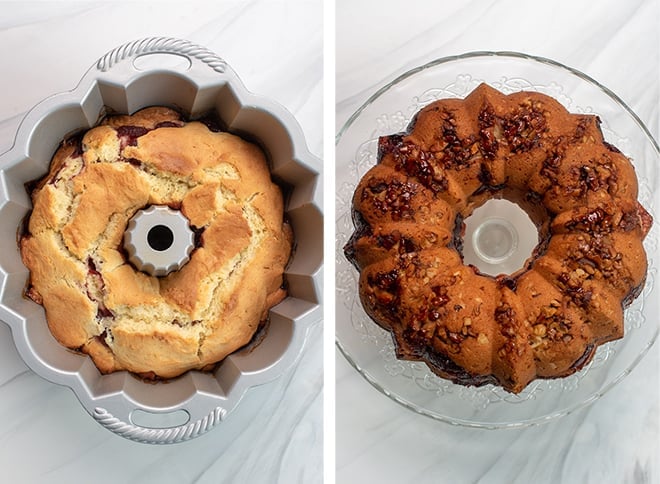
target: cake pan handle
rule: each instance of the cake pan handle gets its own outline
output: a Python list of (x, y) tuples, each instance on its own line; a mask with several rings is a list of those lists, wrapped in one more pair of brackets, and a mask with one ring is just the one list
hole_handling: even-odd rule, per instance
[(226, 409), (218, 406), (206, 415), (195, 420), (191, 420), (182, 425), (162, 428), (151, 428), (126, 421), (131, 419), (131, 413), (126, 420), (112, 414), (109, 410), (102, 407), (96, 407), (92, 414), (93, 418), (104, 427), (120, 436), (140, 443), (159, 444), (170, 444), (182, 442), (198, 437), (211, 429), (224, 419), (227, 413)]
[(190, 63), (189, 70), (197, 75), (206, 73), (217, 78), (218, 74), (227, 74), (232, 75), (233, 71), (223, 59), (208, 49), (186, 40), (167, 37), (150, 37), (126, 43), (110, 51), (98, 60), (96, 64), (96, 70), (104, 73), (104, 77), (115, 78), (123, 82), (133, 74), (139, 74), (140, 70), (135, 66), (135, 60), (142, 56), (153, 54), (169, 54), (186, 58)]

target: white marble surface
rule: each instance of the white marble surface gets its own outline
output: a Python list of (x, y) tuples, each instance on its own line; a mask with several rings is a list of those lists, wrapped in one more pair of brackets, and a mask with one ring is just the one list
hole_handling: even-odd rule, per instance
[[(336, 481), (343, 484), (367, 482), (398, 483), (660, 483), (659, 377), (658, 372), (660, 348), (657, 343), (631, 375), (594, 405), (553, 423), (528, 429), (492, 431), (454, 427), (416, 415), (377, 392), (337, 352), (336, 359)], [(548, 57), (586, 72), (621, 96), (647, 125), (657, 140), (660, 133), (658, 109), (660, 102), (660, 39), (658, 34), (660, 4), (657, 0), (622, 2), (611, 0), (596, 3), (582, 0), (556, 0), (552, 2), (478, 1), (450, 2), (419, 1), (405, 2), (380, 2), (378, 7), (367, 1), (337, 0), (336, 65), (336, 130), (378, 87), (411, 68), (440, 57), (476, 50), (513, 50)]]
[[(226, 483), (321, 483), (323, 468), (322, 364), (322, 325), (312, 328), (310, 343), (296, 367), (279, 380), (250, 391), (229, 419), (196, 440), (171, 446), (150, 446), (131, 442), (102, 429), (79, 404), (71, 390), (47, 382), (29, 370), (15, 351), (8, 326), (0, 323), (0, 465), (2, 482), (23, 483), (93, 482)], [(302, 126), (310, 150), (319, 157), (322, 151), (322, 5), (320, 1), (192, 2), (0, 2), (0, 61), (3, 67), (0, 82), (0, 153), (8, 150), (23, 113), (46, 96), (73, 88), (87, 69), (105, 52), (128, 41), (149, 36), (170, 36), (188, 39), (209, 48), (227, 60), (250, 90), (279, 102), (292, 112)]]

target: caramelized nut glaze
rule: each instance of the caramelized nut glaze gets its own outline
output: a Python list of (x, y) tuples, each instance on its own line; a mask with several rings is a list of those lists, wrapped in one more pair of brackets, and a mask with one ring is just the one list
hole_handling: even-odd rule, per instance
[[(366, 173), (356, 188), (353, 204), (354, 233), (345, 247), (346, 257), (361, 271), (359, 289), (363, 306), (372, 319), (393, 334), (398, 358), (424, 361), (438, 375), (464, 385), (498, 384), (510, 392), (519, 393), (535, 378), (555, 378), (572, 374), (590, 361), (598, 345), (623, 336), (623, 310), (640, 292), (646, 275), (647, 261), (642, 242), (650, 228), (653, 219), (637, 201), (637, 181), (632, 163), (616, 148), (603, 140), (597, 116), (569, 114), (556, 100), (538, 93), (520, 92), (506, 96), (483, 83), (463, 100), (449, 99), (436, 101), (416, 114), (407, 132), (381, 137), (378, 144), (378, 164)], [(463, 221), (490, 198), (506, 198), (523, 206), (539, 229), (539, 244), (523, 268), (514, 274), (491, 277), (462, 262)]]

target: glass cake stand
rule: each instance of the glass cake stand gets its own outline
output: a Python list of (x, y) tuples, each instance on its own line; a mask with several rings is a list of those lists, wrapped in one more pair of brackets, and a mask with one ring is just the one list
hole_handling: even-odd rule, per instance
[[(511, 52), (476, 52), (458, 56), (442, 58), (407, 72), (381, 88), (349, 118), (336, 136), (336, 344), (348, 361), (371, 385), (396, 402), (420, 414), (456, 425), (484, 428), (522, 427), (550, 421), (592, 403), (628, 375), (649, 350), (658, 336), (658, 237), (660, 221), (656, 215), (660, 197), (657, 167), (660, 160), (660, 148), (643, 123), (627, 105), (611, 91), (583, 73), (547, 59)], [(475, 388), (456, 385), (433, 374), (424, 363), (396, 360), (391, 335), (370, 320), (362, 308), (357, 289), (358, 273), (343, 255), (343, 247), (353, 231), (351, 216), (351, 199), (358, 181), (376, 162), (378, 136), (404, 131), (413, 115), (424, 106), (440, 98), (462, 98), (483, 81), (504, 93), (526, 90), (549, 94), (573, 113), (595, 113), (601, 118), (604, 137), (632, 160), (639, 178), (639, 200), (656, 220), (644, 243), (649, 262), (646, 284), (641, 294), (625, 312), (625, 335), (623, 339), (599, 347), (593, 360), (579, 372), (566, 378), (534, 381), (520, 394), (514, 395), (492, 385)], [(489, 203), (469, 218), (464, 243), (464, 255), (475, 259), (480, 268), (488, 273), (511, 272), (529, 255), (537, 236), (535, 229), (515, 205)]]

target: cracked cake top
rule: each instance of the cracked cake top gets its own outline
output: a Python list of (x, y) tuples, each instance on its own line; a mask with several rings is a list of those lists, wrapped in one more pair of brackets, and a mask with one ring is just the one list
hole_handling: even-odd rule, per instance
[[(31, 271), (26, 295), (44, 306), (49, 328), (58, 341), (67, 347), (88, 353), (103, 373), (126, 369), (145, 376), (174, 377), (190, 369), (205, 369), (249, 342), (267, 317), (268, 309), (285, 297), (282, 274), (291, 252), (292, 234), (283, 217), (283, 199), (279, 187), (272, 182), (266, 159), (260, 148), (211, 124), (184, 121), (178, 113), (168, 108), (152, 107), (129, 116), (111, 116), (83, 134), (65, 141), (54, 156), (47, 176), (35, 183), (31, 192), (34, 207), (19, 243), (23, 261)], [(196, 243), (188, 264), (160, 279), (139, 271), (128, 262), (122, 242), (128, 221), (138, 210), (161, 204), (182, 212), (196, 235)]]

